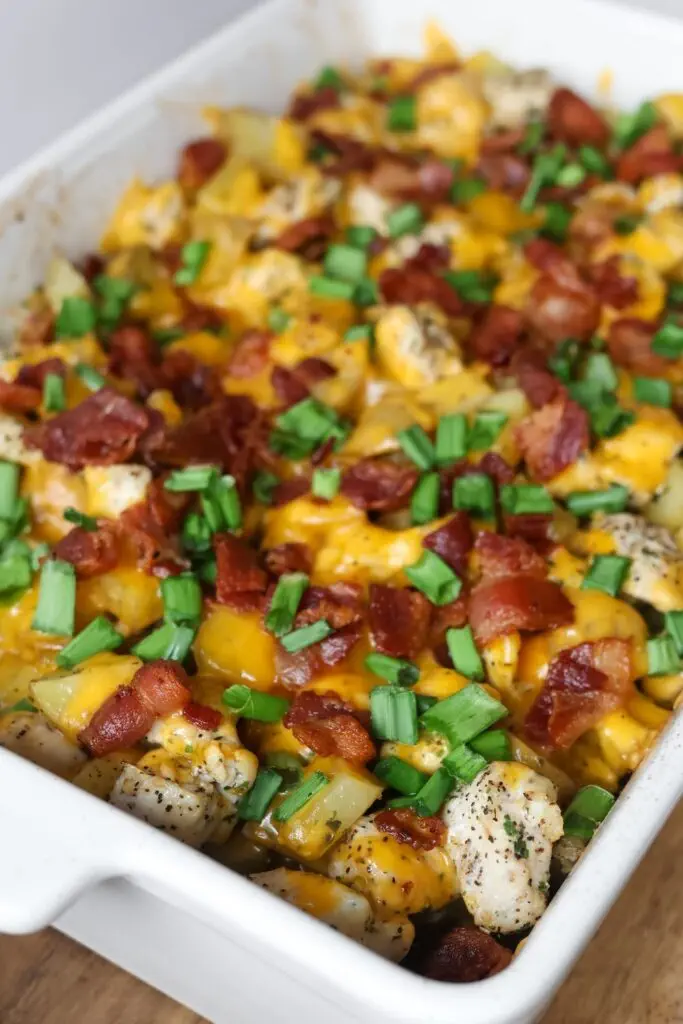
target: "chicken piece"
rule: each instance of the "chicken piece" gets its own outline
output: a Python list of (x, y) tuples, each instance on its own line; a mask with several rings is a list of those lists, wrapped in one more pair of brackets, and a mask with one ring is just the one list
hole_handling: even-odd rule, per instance
[(159, 774), (149, 768), (125, 765), (117, 779), (110, 797), (110, 802), (115, 806), (195, 847), (199, 847), (208, 841), (220, 821), (219, 795), (210, 781), (186, 781), (184, 785), (168, 776), (172, 771), (172, 762), (170, 757), (166, 775)]
[(151, 470), (141, 465), (112, 465), (110, 466), (86, 466), (83, 472), (83, 478), (86, 486), (88, 514), (116, 519), (128, 508), (144, 500), (147, 490), (152, 478)]
[(184, 199), (181, 187), (177, 182), (169, 181), (156, 186), (148, 186), (136, 178), (123, 195), (108, 225), (101, 242), (102, 250), (107, 252), (144, 245), (156, 250), (181, 241), (185, 217)]
[(303, 294), (307, 288), (307, 279), (299, 257), (270, 248), (253, 255), (238, 265), (219, 294), (214, 295), (214, 304), (240, 314), (249, 326), (260, 326), (265, 324), (269, 308), (282, 302), (293, 294)]
[(530, 121), (543, 119), (555, 87), (550, 75), (545, 69), (530, 69), (522, 71), (500, 71), (484, 75), (482, 79), (482, 91), (491, 108), (490, 127), (498, 129), (512, 129), (523, 126)]
[(387, 218), (392, 209), (392, 203), (385, 197), (375, 190), (364, 184), (358, 184), (351, 189), (348, 194), (348, 212), (349, 220), (352, 225), (364, 225), (372, 227), (381, 235), (387, 235), (389, 231), (387, 223)]
[(654, 214), (666, 209), (673, 209), (680, 208), (683, 203), (683, 176), (675, 173), (668, 173), (645, 179), (638, 189), (638, 202), (641, 208), (645, 213)]
[(341, 185), (337, 179), (323, 176), (316, 167), (307, 167), (302, 174), (277, 185), (266, 197), (254, 212), (254, 217), (261, 222), (255, 236), (258, 242), (263, 243), (276, 239), (289, 226), (307, 218), (318, 216), (331, 206), (339, 196)]
[(382, 369), (400, 384), (408, 388), (418, 388), (458, 374), (462, 368), (460, 347), (447, 328), (445, 317), (425, 304), (413, 309), (407, 306), (391, 306), (382, 313), (376, 325), (376, 350)]
[(251, 880), (260, 886), (386, 958), (398, 963), (407, 955), (414, 938), (414, 926), (405, 915), (385, 917), (376, 914), (365, 897), (339, 882), (316, 874), (282, 868), (273, 870), (251, 875)]
[(439, 847), (426, 851), (398, 841), (393, 835), (380, 831), (375, 825), (373, 816), (363, 816), (346, 834), (343, 840), (332, 850), (327, 869), (330, 877), (344, 883), (367, 897), (373, 906), (388, 914), (413, 914), (428, 909), (439, 909), (458, 896), (458, 883), (453, 865), (445, 849)]
[(8, 712), (0, 716), (0, 745), (63, 778), (70, 779), (77, 773), (86, 760), (86, 754), (82, 749), (67, 739), (43, 714), (36, 712)]
[(674, 610), (683, 606), (683, 556), (669, 531), (664, 527), (647, 522), (642, 516), (625, 513), (596, 517), (594, 522), (598, 530), (609, 535), (613, 542), (615, 553), (632, 559), (631, 567), (623, 587), (624, 592), (632, 598), (648, 602), (662, 612)]
[(23, 437), (24, 427), (20, 420), (8, 415), (0, 414), (0, 459), (20, 464), (24, 466), (41, 461), (41, 453), (36, 450), (31, 450), (24, 444)]
[(548, 779), (524, 765), (511, 762), (492, 762), (472, 783), (459, 789), (444, 806), (443, 817), (448, 827), (447, 848), (456, 867), (464, 901), (476, 924), (489, 932), (512, 933), (533, 925), (545, 910), (552, 846), (563, 834), (562, 814), (558, 805), (556, 788)]

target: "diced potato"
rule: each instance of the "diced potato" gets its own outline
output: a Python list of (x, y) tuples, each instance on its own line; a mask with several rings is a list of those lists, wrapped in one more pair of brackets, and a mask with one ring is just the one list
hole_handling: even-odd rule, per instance
[(263, 195), (257, 171), (242, 158), (232, 157), (223, 164), (217, 173), (210, 178), (208, 182), (199, 189), (196, 198), (197, 209), (215, 216), (241, 216), (257, 206)]
[(184, 226), (185, 214), (184, 197), (180, 185), (174, 181), (169, 181), (157, 186), (148, 186), (136, 178), (122, 196), (101, 241), (102, 248), (105, 252), (145, 245), (153, 249), (160, 249), (167, 245), (181, 242)]
[(399, 446), (396, 436), (399, 431), (407, 428), (414, 424), (418, 424), (428, 431), (435, 425), (435, 416), (410, 396), (410, 391), (399, 388), (386, 391), (376, 404), (371, 404), (364, 410), (344, 447), (344, 455), (357, 457), (379, 455), (397, 451)]
[(239, 158), (254, 164), (261, 171), (271, 177), (277, 179), (297, 171), (305, 165), (306, 153), (301, 134), (293, 123), (278, 117), (242, 108), (223, 109), (215, 107), (209, 107), (204, 109), (204, 115), (211, 125), (215, 134), (227, 143), (232, 157)]
[(76, 786), (103, 800), (107, 800), (111, 792), (124, 764), (135, 764), (140, 756), (139, 752), (131, 750), (116, 752), (102, 757), (89, 760), (72, 780)]
[(671, 463), (666, 480), (650, 504), (645, 507), (643, 513), (647, 519), (654, 523), (665, 527), (673, 532), (678, 531), (683, 525), (683, 462), (677, 460)]
[(7, 653), (0, 656), (0, 709), (7, 708), (28, 697), (31, 682), (41, 673), (34, 665), (29, 664), (16, 655)]
[(576, 791), (576, 785), (568, 774), (545, 757), (534, 750), (518, 737), (511, 733), (509, 735), (514, 760), (524, 764), (548, 778), (557, 787), (560, 803), (564, 804), (569, 802)]

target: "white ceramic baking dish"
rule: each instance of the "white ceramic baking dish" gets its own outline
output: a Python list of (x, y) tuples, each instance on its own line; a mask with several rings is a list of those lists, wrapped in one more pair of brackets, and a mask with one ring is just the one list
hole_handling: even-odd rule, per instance
[[(438, 1024), (526, 1024), (537, 1019), (682, 794), (683, 719), (677, 718), (631, 782), (585, 857), (511, 966), (495, 978), (469, 986), (441, 984), (418, 977), (379, 958), (198, 853), (0, 749), (0, 930), (19, 933), (53, 924), (220, 1024), (255, 1024), (264, 1020), (309, 1023)], [(478, 0), (474, 3), (438, 0), (423, 4), (395, 0), (272, 0), (137, 88), (0, 183), (0, 305), (6, 311), (37, 282), (55, 246), (76, 256), (93, 247), (116, 196), (134, 173), (150, 178), (171, 171), (177, 147), (200, 130), (198, 111), (204, 102), (253, 105), (278, 110), (295, 83), (323, 63), (356, 62), (368, 53), (418, 52), (424, 19), (433, 15), (467, 49), (486, 47), (521, 65), (546, 65), (563, 80), (590, 94), (606, 66), (615, 72), (615, 99), (632, 106), (644, 96), (682, 87), (683, 23), (588, 0)]]

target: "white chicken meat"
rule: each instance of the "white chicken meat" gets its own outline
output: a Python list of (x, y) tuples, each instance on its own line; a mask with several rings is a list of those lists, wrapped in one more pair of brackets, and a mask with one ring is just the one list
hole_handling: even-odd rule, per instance
[(531, 69), (522, 71), (498, 71), (485, 75), (482, 80), (482, 91), (491, 108), (490, 127), (506, 130), (517, 128), (533, 120), (539, 120), (543, 118), (555, 88), (554, 84), (548, 72), (542, 69)]
[(623, 592), (633, 598), (647, 602), (662, 612), (678, 609), (683, 605), (683, 556), (667, 527), (652, 524), (640, 515), (620, 513), (611, 515), (595, 517), (594, 524), (598, 529), (607, 533), (613, 540), (616, 554), (630, 558), (631, 564), (628, 575), (623, 585)]
[(63, 778), (71, 779), (79, 770), (87, 758), (84, 751), (65, 737), (62, 732), (40, 712), (10, 712), (0, 715), (0, 745)]

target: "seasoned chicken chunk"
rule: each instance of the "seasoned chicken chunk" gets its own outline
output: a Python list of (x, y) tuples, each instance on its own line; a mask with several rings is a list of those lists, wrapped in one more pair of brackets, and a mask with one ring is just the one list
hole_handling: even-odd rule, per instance
[(461, 352), (458, 344), (446, 327), (443, 316), (425, 304), (413, 309), (406, 306), (398, 305), (389, 307), (383, 312), (376, 326), (376, 342), (378, 358), (384, 370), (405, 387), (415, 388), (434, 383), (444, 377), (456, 375), (462, 368)]
[(310, 217), (319, 216), (338, 198), (341, 186), (338, 180), (328, 177), (323, 177), (317, 168), (307, 168), (302, 174), (278, 185), (269, 193), (253, 214), (260, 222), (256, 235), (258, 242), (264, 243), (276, 238), (289, 226)]
[(144, 500), (147, 490), (152, 478), (151, 471), (144, 465), (86, 466), (83, 472), (87, 493), (88, 509), (91, 515), (116, 519), (128, 508)]
[(632, 563), (622, 590), (629, 596), (649, 603), (663, 612), (674, 610), (683, 606), (683, 556), (669, 531), (664, 527), (650, 523), (642, 516), (624, 513), (600, 517), (594, 524), (612, 538), (616, 554), (630, 558)]
[(40, 452), (28, 449), (23, 440), (24, 426), (19, 420), (11, 416), (0, 414), (0, 459), (26, 466), (40, 461)]
[(8, 712), (0, 716), (0, 745), (44, 768), (64, 778), (72, 779), (86, 760), (86, 754), (80, 747), (73, 743), (40, 712)]
[(447, 847), (455, 865), (464, 901), (477, 925), (491, 932), (511, 933), (532, 925), (545, 911), (552, 846), (563, 834), (562, 814), (558, 805), (556, 788), (548, 779), (524, 765), (510, 762), (493, 762), (473, 782), (457, 791), (445, 805), (443, 816), (448, 828)]
[(555, 87), (549, 73), (543, 69), (531, 69), (523, 71), (498, 71), (484, 76), (482, 80), (482, 90), (491, 107), (491, 127), (509, 129), (520, 127), (532, 120), (541, 119), (544, 115)]
[(140, 768), (133, 765), (125, 765), (115, 784), (109, 800), (113, 805), (193, 846), (199, 847), (208, 841), (220, 820), (219, 796), (209, 780), (181, 783), (147, 768)]

